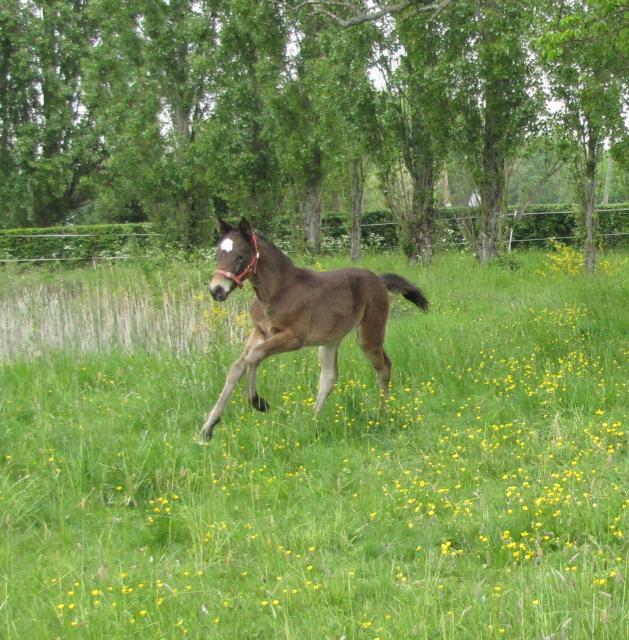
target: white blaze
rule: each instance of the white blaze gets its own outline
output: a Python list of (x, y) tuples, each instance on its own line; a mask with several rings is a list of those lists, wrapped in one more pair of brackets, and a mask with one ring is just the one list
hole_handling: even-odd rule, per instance
[(230, 238), (225, 238), (220, 244), (220, 248), (227, 253), (231, 252), (233, 248), (233, 240)]

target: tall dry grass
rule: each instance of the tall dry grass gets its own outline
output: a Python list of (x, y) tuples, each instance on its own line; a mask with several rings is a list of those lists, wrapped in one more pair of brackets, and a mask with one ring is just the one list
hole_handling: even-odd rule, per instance
[(79, 353), (104, 353), (114, 349), (129, 351), (138, 349), (154, 352), (166, 350), (182, 354), (205, 349), (217, 340), (229, 343), (241, 342), (248, 328), (245, 298), (235, 296), (222, 306), (214, 304), (200, 278), (192, 282), (174, 283), (160, 282), (159, 287), (150, 287), (139, 270), (130, 281), (122, 285), (114, 280), (101, 279), (99, 283), (56, 280), (55, 284), (40, 284), (6, 292), (0, 298), (0, 361), (33, 356), (52, 350), (67, 350)]

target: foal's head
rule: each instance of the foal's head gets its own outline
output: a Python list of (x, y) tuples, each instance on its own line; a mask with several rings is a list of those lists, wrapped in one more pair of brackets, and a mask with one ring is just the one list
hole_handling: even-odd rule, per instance
[(217, 249), (217, 266), (210, 284), (210, 292), (213, 298), (218, 301), (224, 301), (236, 286), (241, 287), (243, 282), (255, 271), (258, 257), (257, 241), (248, 221), (242, 217), (239, 224), (236, 228), (219, 217), (219, 230), (221, 237)]

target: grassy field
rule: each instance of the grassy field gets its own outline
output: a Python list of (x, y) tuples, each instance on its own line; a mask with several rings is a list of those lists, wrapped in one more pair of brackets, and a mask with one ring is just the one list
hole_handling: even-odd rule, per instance
[[(593, 278), (552, 272), (546, 255), (528, 252), (501, 266), (479, 267), (470, 256), (442, 255), (429, 269), (410, 268), (398, 256), (366, 257), (365, 267), (404, 274), (424, 289), (433, 306), (426, 316), (401, 299), (395, 299), (386, 344), (394, 366), (391, 399), (380, 408), (375, 377), (351, 338), (340, 349), (341, 379), (318, 420), (311, 413), (319, 373), (313, 349), (271, 359), (260, 370), (259, 389), (273, 407), (268, 414), (255, 413), (237, 391), (209, 446), (198, 446), (196, 436), (246, 332), (248, 288), (219, 308), (206, 295), (210, 265), (142, 263), (73, 271), (4, 272), (0, 288), (0, 638), (174, 638), (360, 640), (420, 638), (558, 640), (629, 638), (628, 550), (629, 522), (628, 398), (629, 270), (625, 253), (609, 256), (604, 272)], [(328, 269), (345, 262), (337, 258), (322, 260)]]

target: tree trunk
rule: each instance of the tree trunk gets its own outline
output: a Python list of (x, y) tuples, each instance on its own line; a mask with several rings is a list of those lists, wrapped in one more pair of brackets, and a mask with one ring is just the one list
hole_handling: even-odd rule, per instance
[(303, 206), (305, 229), (305, 235), (306, 245), (309, 251), (316, 254), (320, 253), (321, 245), (321, 184), (317, 182), (306, 185), (304, 195)]
[(11, 80), (11, 74), (10, 61), (13, 50), (13, 44), (9, 38), (5, 36), (0, 43), (0, 97), (3, 97), (0, 101), (0, 175), (3, 180), (9, 175), (9, 169), (13, 163), (11, 157), (10, 128), (10, 124), (17, 124), (11, 116), (9, 104), (9, 88)]
[(609, 196), (612, 174), (613, 161), (610, 153), (608, 151), (607, 157), (605, 178), (603, 196), (602, 204), (606, 206), (609, 204)]
[(343, 210), (343, 200), (342, 193), (338, 190), (334, 189), (329, 196), (330, 206), (330, 210), (337, 212)]
[(486, 264), (498, 255), (503, 223), (501, 219), (503, 213), (505, 192), (504, 164), (496, 148), (496, 141), (492, 139), (491, 133), (487, 134), (483, 156), (483, 174), (480, 186), (480, 195), (481, 203), (480, 212), (481, 218), (476, 243), (477, 257), (481, 264)]
[(192, 109), (190, 105), (183, 105), (180, 99), (176, 98), (174, 102), (173, 109), (173, 126), (177, 147), (177, 151), (180, 158), (183, 156), (185, 150), (191, 139), (191, 128), (190, 117)]
[(448, 208), (452, 208), (451, 193), (450, 195), (449, 181), (446, 163), (444, 162), (443, 164), (441, 177), (442, 181), (442, 206)]
[(411, 176), (412, 182), (411, 210), (405, 212), (401, 220), (402, 226), (402, 249), (409, 260), (414, 261), (419, 260), (426, 265), (431, 262), (433, 254), (432, 239), (434, 220), (435, 159), (425, 139), (420, 139), (414, 144), (407, 144), (402, 148), (406, 167)]
[(485, 189), (481, 189), (481, 218), (477, 241), (477, 257), (481, 264), (486, 264), (498, 255), (499, 245), (499, 222), (501, 211), (500, 195), (497, 190), (489, 186)]
[(596, 153), (596, 142), (590, 135), (586, 149), (584, 196), (585, 239), (585, 264), (587, 272), (591, 274), (595, 272), (597, 255), (596, 238), (596, 231), (597, 221), (595, 209), (596, 179), (597, 160)]
[(350, 236), (350, 257), (352, 261), (356, 261), (360, 259), (361, 247), (361, 229), (363, 209), (364, 183), (365, 181), (363, 160), (359, 158), (351, 160), (349, 165), (350, 175), (351, 203)]
[(424, 264), (430, 264), (433, 255), (432, 246), (432, 235), (435, 213), (435, 199), (434, 195), (435, 179), (434, 163), (431, 158), (425, 158), (425, 162), (418, 169), (413, 177), (413, 218), (410, 225), (411, 239), (416, 249), (417, 257)]
[(305, 235), (307, 249), (313, 253), (318, 254), (321, 248), (321, 197), (323, 177), (322, 160), (321, 150), (317, 147), (313, 151), (310, 164), (305, 173), (305, 182), (303, 204)]
[[(477, 257), (481, 264), (486, 264), (498, 255), (504, 222), (502, 217), (505, 207), (506, 179), (504, 146), (508, 144), (509, 128), (508, 124), (509, 104), (507, 97), (510, 89), (510, 80), (503, 77), (493, 77), (484, 88), (483, 143), (480, 160), (480, 174), (478, 182), (480, 197), (480, 219), (475, 239)], [(482, 39), (489, 47), (493, 47), (498, 35), (490, 29), (482, 31)], [(487, 9), (497, 10), (497, 3), (492, 0)]]

